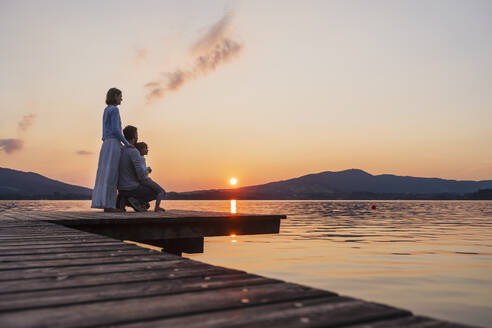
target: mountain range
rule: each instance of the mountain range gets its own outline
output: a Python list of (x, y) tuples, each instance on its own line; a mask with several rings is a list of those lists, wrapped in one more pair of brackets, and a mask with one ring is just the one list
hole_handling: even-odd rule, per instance
[(26, 172), (5, 168), (0, 168), (0, 199), (90, 199), (92, 190), (88, 188), (64, 183), (56, 180), (51, 179), (33, 172)]
[(360, 169), (351, 169), (337, 172), (328, 171), (319, 173), (306, 175), (296, 178), (259, 185), (230, 189), (204, 190), (168, 195), (169, 198), (182, 199), (306, 199), (462, 199), (466, 197), (474, 197), (472, 194), (485, 189), (492, 189), (492, 180), (474, 181), (466, 181), (448, 180), (436, 178), (424, 178), (384, 174), (380, 175), (372, 175)]
[[(259, 185), (236, 188), (203, 190), (177, 193), (172, 191), (167, 194), (167, 199), (484, 199), (492, 199), (492, 180), (472, 181), (463, 181), (390, 175), (391, 174), (372, 175), (357, 168), (336, 172), (329, 171), (306, 175), (296, 178)], [(92, 189), (68, 184), (48, 178), (33, 172), (24, 172), (0, 167), (0, 199), (90, 199)]]

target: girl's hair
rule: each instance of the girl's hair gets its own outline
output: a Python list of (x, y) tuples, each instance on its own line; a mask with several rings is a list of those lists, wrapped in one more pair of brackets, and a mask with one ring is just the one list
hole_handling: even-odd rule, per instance
[(144, 142), (138, 142), (135, 145), (135, 147), (141, 154), (142, 152), (145, 148), (148, 148), (147, 144)]
[(116, 97), (122, 94), (122, 91), (116, 88), (110, 88), (107, 93), (106, 98), (106, 104), (109, 105), (117, 105)]

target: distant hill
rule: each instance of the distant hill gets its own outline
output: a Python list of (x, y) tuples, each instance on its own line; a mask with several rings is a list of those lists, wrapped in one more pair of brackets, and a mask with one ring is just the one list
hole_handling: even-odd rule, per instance
[(68, 184), (48, 178), (33, 172), (26, 172), (4, 168), (0, 168), (0, 199), (90, 199), (92, 190), (87, 188)]
[[(259, 185), (230, 189), (203, 190), (178, 193), (170, 191), (167, 195), (167, 199), (280, 199), (319, 199), (455, 199), (492, 199), (492, 180), (474, 181), (463, 181), (390, 175), (372, 175), (357, 168), (343, 171), (335, 172), (330, 171), (307, 175), (296, 178)], [(87, 188), (68, 184), (48, 178), (33, 172), (24, 172), (0, 167), (0, 199), (90, 199), (92, 190)]]
[[(492, 180), (476, 181), (463, 181), (390, 175), (386, 174), (380, 175), (372, 175), (357, 168), (338, 172), (329, 171), (315, 174), (311, 174), (292, 179), (253, 186), (231, 189), (207, 190), (178, 193), (171, 193), (168, 198), (179, 199), (228, 199), (232, 198), (241, 199), (466, 199), (468, 194), (477, 192), (481, 189), (492, 189)], [(487, 194), (483, 192), (477, 195)]]

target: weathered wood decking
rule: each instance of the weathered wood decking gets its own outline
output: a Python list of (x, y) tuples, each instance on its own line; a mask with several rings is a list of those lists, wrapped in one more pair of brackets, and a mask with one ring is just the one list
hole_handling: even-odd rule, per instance
[[(46, 221), (52, 214), (9, 211), (0, 212), (0, 327), (255, 327), (447, 327), (465, 327), (460, 325), (412, 315), (409, 311), (338, 295), (330, 292), (259, 276), (236, 270), (209, 265), (164, 252), (149, 250), (108, 237), (83, 231)], [(58, 213), (66, 219), (89, 219), (84, 215)], [(112, 217), (112, 214), (95, 214), (101, 216)], [(126, 214), (123, 220), (133, 215)]]

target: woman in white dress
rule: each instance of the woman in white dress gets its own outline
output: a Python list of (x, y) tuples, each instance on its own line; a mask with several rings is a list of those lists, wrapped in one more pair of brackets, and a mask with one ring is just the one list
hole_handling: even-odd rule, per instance
[(106, 212), (120, 211), (116, 207), (117, 188), (119, 165), (122, 143), (127, 146), (131, 146), (122, 134), (121, 121), (119, 110), (117, 106), (121, 104), (122, 98), (122, 92), (116, 88), (112, 88), (107, 91), (106, 102), (107, 106), (104, 111), (102, 128), (103, 126), (102, 137), (103, 143), (100, 152), (97, 172), (95, 184), (92, 196), (92, 208), (102, 208)]

